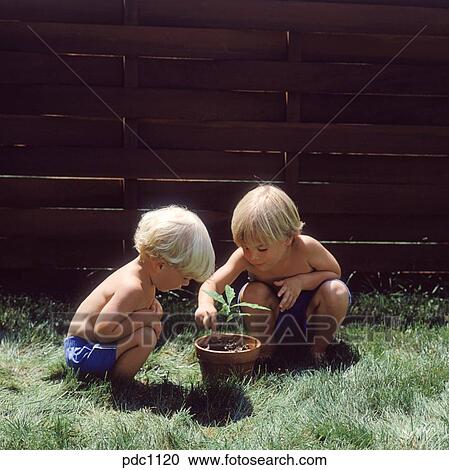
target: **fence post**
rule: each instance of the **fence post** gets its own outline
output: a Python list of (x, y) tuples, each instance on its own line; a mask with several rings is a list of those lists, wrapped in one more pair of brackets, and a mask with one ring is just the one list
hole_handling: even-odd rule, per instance
[[(123, 58), (123, 86), (126, 88), (135, 88), (139, 86), (138, 71), (138, 60), (136, 56), (125, 55)], [(126, 210), (137, 210), (138, 206), (138, 182), (137, 178), (125, 178), (123, 180), (123, 205)], [(138, 132), (138, 120), (128, 118), (124, 115), (123, 120), (123, 130), (124, 136), (123, 145), (125, 149), (136, 149), (138, 146), (138, 141), (136, 135), (131, 132), (130, 127), (134, 132)], [(138, 25), (138, 0), (124, 0), (123, 5), (123, 21), (124, 25)], [(130, 227), (129, 237), (124, 242), (124, 254), (126, 258), (133, 256), (134, 250), (132, 240), (132, 232), (133, 228)]]
[[(286, 163), (285, 174), (286, 190), (289, 195), (294, 198), (297, 193), (297, 189), (299, 178), (299, 157), (294, 158), (296, 153), (286, 152)], [(300, 92), (287, 92), (287, 109), (286, 118), (287, 122), (301, 122), (301, 107)], [(288, 59), (289, 62), (299, 62), (302, 60), (301, 53), (301, 40), (300, 33), (292, 32), (287, 32), (288, 44), (287, 42)]]

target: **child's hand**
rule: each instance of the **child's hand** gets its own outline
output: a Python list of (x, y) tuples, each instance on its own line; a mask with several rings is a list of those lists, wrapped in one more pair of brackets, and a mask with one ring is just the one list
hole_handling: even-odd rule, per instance
[(277, 293), (278, 297), (282, 297), (279, 306), (280, 311), (288, 310), (294, 305), (301, 292), (302, 288), (301, 283), (297, 276), (292, 277), (277, 281), (274, 281), (274, 285), (281, 287)]
[(206, 329), (210, 329), (215, 330), (216, 328), (216, 322), (217, 310), (213, 307), (209, 307), (205, 308), (201, 307), (198, 307), (195, 313), (195, 320), (198, 326)]

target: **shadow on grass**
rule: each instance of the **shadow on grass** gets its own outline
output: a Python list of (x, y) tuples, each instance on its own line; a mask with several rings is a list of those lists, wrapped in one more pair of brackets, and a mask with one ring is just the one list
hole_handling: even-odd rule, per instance
[(313, 369), (329, 369), (332, 371), (341, 371), (347, 369), (359, 361), (360, 355), (357, 349), (353, 346), (343, 341), (339, 341), (328, 346), (324, 359), (319, 364), (315, 361), (310, 352), (310, 348), (304, 345), (294, 346), (281, 346), (270, 361), (258, 365), (255, 370), (255, 374), (258, 375), (265, 373), (286, 372), (296, 372), (300, 373), (303, 371)]
[(62, 362), (56, 362), (49, 367), (44, 380), (55, 381), (63, 381), (66, 389), (75, 392), (87, 392), (99, 387), (98, 393), (105, 398), (105, 394), (110, 396), (111, 400), (108, 400), (113, 408), (123, 411), (135, 411), (146, 408), (151, 409), (152, 412), (166, 416), (170, 416), (182, 410), (187, 410), (195, 421), (204, 426), (221, 426), (238, 421), (252, 414), (253, 410), (252, 404), (246, 396), (240, 383), (231, 379), (226, 382), (211, 384), (204, 383), (183, 387), (167, 380), (158, 384), (145, 384), (135, 380), (125, 383), (112, 383), (106, 380), (90, 375), (84, 375), (77, 373), (70, 369)]
[(230, 382), (220, 383), (207, 385), (203, 384), (190, 390), (186, 398), (186, 404), (195, 420), (200, 424), (207, 426), (222, 426), (232, 422), (236, 422), (253, 414), (253, 407), (250, 401), (245, 395), (241, 386), (237, 383)]
[(144, 408), (149, 408), (154, 412), (165, 416), (169, 416), (183, 409), (188, 411), (194, 420), (204, 426), (223, 426), (240, 420), (252, 414), (253, 410), (252, 404), (245, 395), (242, 388), (238, 383), (228, 382), (212, 384), (191, 385), (188, 389), (167, 380), (159, 384), (146, 384), (136, 381), (126, 384), (114, 384), (113, 393), (115, 407), (125, 411), (134, 411)]
[[(111, 403), (114, 408), (124, 411), (135, 411), (147, 408), (153, 412), (166, 416), (170, 416), (182, 410), (188, 411), (194, 420), (204, 426), (225, 426), (231, 422), (235, 422), (252, 415), (253, 407), (243, 390), (242, 386), (238, 381), (230, 380), (225, 382), (210, 384), (203, 383), (187, 387), (183, 387), (167, 380), (158, 384), (147, 384), (134, 380), (130, 383), (116, 383), (108, 390), (112, 391)], [(317, 368), (306, 348), (302, 347), (284, 348), (268, 363), (262, 364), (256, 368), (255, 375), (261, 375), (265, 373), (300, 372), (313, 368)], [(347, 369), (359, 361), (359, 353), (354, 347), (341, 341), (328, 346), (324, 363), (319, 366), (334, 371)], [(76, 374), (62, 363), (58, 363), (51, 367), (46, 378), (50, 380), (64, 380), (69, 389), (80, 391), (89, 389), (92, 385), (102, 383), (100, 379), (93, 377), (83, 377)]]

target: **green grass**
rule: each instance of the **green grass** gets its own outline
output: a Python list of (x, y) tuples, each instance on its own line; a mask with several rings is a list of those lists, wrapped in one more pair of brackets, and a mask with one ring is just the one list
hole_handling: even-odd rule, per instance
[[(45, 299), (5, 297), (0, 301), (0, 406), (0, 449), (389, 449), (449, 449), (449, 328), (444, 319), (449, 301), (410, 295), (382, 296), (374, 294), (357, 298), (352, 311), (360, 318), (365, 314), (375, 321), (373, 326), (349, 324), (342, 329), (340, 337), (357, 349), (360, 355), (359, 361), (348, 368), (316, 370), (301, 369), (260, 374), (242, 383), (231, 382), (210, 388), (203, 385), (193, 349), (194, 332), (188, 328), (153, 353), (130, 387), (114, 388), (107, 382), (81, 382), (65, 367), (61, 347), (64, 316), (56, 313), (68, 308)], [(383, 326), (382, 312), (395, 316), (397, 328), (391, 329)], [(172, 310), (179, 310), (181, 305), (169, 298)], [(49, 319), (53, 314), (60, 323), (55, 325)]]

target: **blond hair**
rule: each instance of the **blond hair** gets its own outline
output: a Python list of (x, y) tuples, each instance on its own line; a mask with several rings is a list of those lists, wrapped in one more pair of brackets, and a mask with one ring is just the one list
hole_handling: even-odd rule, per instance
[(196, 214), (182, 207), (172, 205), (164, 208), (149, 211), (142, 216), (135, 233), (134, 239), (135, 247), (139, 253), (157, 257), (180, 270), (184, 275), (200, 282), (204, 281), (213, 273), (215, 266), (215, 256), (209, 234), (204, 224)]
[(269, 244), (275, 241), (285, 240), (301, 232), (304, 223), (301, 220), (296, 205), (288, 195), (276, 186), (266, 184), (261, 185), (247, 193), (240, 201), (237, 205), (233, 213), (231, 226), (234, 242), (238, 245), (245, 243), (255, 243)]

